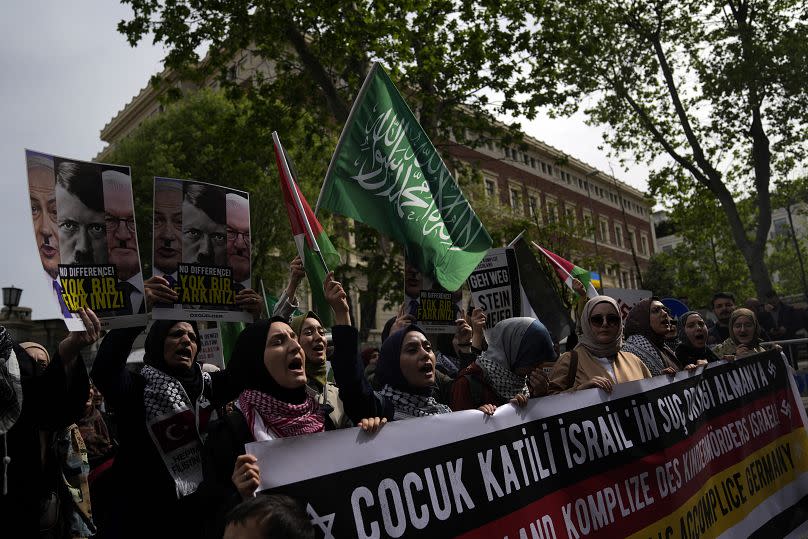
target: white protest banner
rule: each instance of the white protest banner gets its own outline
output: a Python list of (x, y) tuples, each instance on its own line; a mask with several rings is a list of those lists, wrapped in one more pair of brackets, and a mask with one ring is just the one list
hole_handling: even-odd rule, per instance
[(198, 362), (215, 365), (221, 369), (225, 368), (221, 343), (219, 327), (217, 326), (207, 329), (200, 329), (199, 334), (200, 350), (197, 359)]
[(176, 304), (155, 304), (151, 313), (154, 319), (186, 319), (243, 322), (252, 322), (252, 316), (234, 304), (236, 295), (240, 290), (251, 287), (250, 259), (251, 261), (249, 193), (216, 185), (194, 181), (165, 178), (154, 178), (154, 274), (165, 278), (180, 297)]
[(603, 291), (604, 295), (614, 298), (617, 302), (620, 309), (621, 316), (625, 319), (633, 306), (641, 300), (649, 298), (653, 296), (652, 292), (648, 290), (636, 289), (608, 288), (604, 288)]
[(42, 267), (42, 285), (53, 291), (53, 304), (58, 305), (69, 331), (84, 331), (83, 324), (76, 314), (80, 308), (91, 308), (101, 320), (103, 329), (143, 326), (146, 322), (144, 288), (139, 255), (131, 180), (129, 167), (81, 161), (25, 150), (26, 166), (34, 233)]
[(798, 508), (808, 500), (808, 439), (805, 414), (789, 371), (779, 352), (771, 351), (728, 362), (719, 362), (698, 370), (617, 385), (611, 395), (595, 389), (534, 399), (522, 410), (506, 404), (491, 417), (474, 410), (390, 423), (374, 436), (352, 429), (247, 444), (247, 452), (256, 456), (261, 468), (261, 489), (297, 497), (307, 509), (319, 537), (408, 537), (516, 538), (631, 537), (638, 538), (745, 537), (755, 534), (781, 538), (800, 525)]
[(509, 318), (523, 316), (522, 309), (523, 300), (516, 257), (513, 248), (499, 248), (490, 250), (470, 275), (467, 281), (470, 289), (474, 305), (484, 310), (486, 315), (486, 329), (490, 329), (500, 321)]

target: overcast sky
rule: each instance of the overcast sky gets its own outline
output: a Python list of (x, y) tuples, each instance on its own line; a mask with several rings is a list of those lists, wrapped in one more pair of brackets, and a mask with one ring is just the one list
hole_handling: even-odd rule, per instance
[[(131, 48), (116, 30), (117, 22), (129, 15), (129, 8), (110, 0), (28, 0), (0, 2), (0, 147), (0, 239), (4, 254), (0, 269), (0, 287), (13, 285), (23, 289), (21, 304), (33, 308), (33, 319), (58, 318), (58, 310), (49, 304), (50, 292), (41, 276), (41, 267), (35, 245), (26, 187), (24, 148), (85, 160), (91, 160), (104, 146), (99, 137), (100, 129), (147, 84), (150, 76), (160, 71), (163, 49), (146, 44)], [(580, 117), (562, 120), (541, 119), (523, 124), (528, 134), (608, 173), (610, 169), (605, 153), (596, 148), (601, 142), (599, 130), (585, 126)], [(644, 168), (625, 173), (615, 169), (617, 177), (640, 189), (645, 189)]]

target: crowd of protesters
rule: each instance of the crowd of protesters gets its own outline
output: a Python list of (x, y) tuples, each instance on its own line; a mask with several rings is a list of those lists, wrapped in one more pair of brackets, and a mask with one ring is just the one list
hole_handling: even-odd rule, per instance
[[(296, 501), (284, 496), (254, 496), (262, 474), (272, 474), (271, 469), (261, 470), (255, 457), (245, 453), (245, 443), (357, 426), (372, 435), (389, 422), (474, 409), (490, 416), (505, 405), (525, 406), (530, 400), (556, 393), (589, 389), (611, 392), (616, 384), (695, 369), (720, 359), (730, 360), (765, 350), (764, 343), (792, 338), (804, 326), (804, 315), (771, 293), (764, 302), (752, 297), (740, 308), (730, 293), (715, 293), (711, 307), (717, 321), (711, 328), (701, 313), (692, 310), (676, 318), (656, 296), (637, 302), (624, 320), (615, 299), (605, 296), (592, 297), (578, 308), (577, 343), (558, 356), (559, 343), (540, 320), (520, 317), (503, 320), (487, 330), (485, 313), (478, 308), (458, 317), (454, 334), (434, 335), (421, 328), (407, 302), (385, 327), (380, 347), (361, 344), (342, 285), (329, 274), (323, 287), (336, 323), (328, 329), (314, 311), (291, 317), (298, 304), (295, 291), (305, 274), (298, 258), (290, 265), (290, 281), (273, 313), (262, 319), (253, 290), (240, 291), (241, 305), (256, 318), (239, 336), (225, 370), (210, 372), (197, 361), (201, 346), (198, 324), (190, 320), (154, 321), (148, 329), (142, 370), (127, 369), (127, 358), (142, 327), (108, 331), (102, 340), (89, 376), (79, 352), (101, 337), (100, 322), (91, 310), (78, 312), (87, 331), (69, 333), (52, 356), (38, 343), (15, 343), (4, 329), (0, 333), (0, 449), (3, 453), (1, 519), (13, 537), (314, 537), (306, 513)], [(146, 281), (146, 304), (175, 301), (174, 293), (161, 276)], [(330, 361), (334, 380), (327, 376)]]

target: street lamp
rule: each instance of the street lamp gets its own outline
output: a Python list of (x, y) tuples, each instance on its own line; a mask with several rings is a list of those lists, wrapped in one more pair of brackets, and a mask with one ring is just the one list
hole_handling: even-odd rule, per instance
[(11, 287), (2, 287), (3, 295), (3, 304), (11, 310), (12, 308), (20, 306), (19, 305), (22, 289), (17, 288), (12, 285)]

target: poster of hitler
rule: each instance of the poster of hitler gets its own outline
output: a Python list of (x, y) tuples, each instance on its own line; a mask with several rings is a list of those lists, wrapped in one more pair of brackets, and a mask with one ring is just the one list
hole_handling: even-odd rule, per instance
[(522, 316), (522, 297), (518, 266), (514, 250), (510, 248), (499, 248), (489, 250), (487, 254), (469, 276), (468, 283), (474, 305), (485, 311), (486, 319), (486, 330), (490, 329), (499, 322), (508, 318)]
[(235, 297), (238, 292), (251, 286), (250, 210), (248, 193), (197, 181), (156, 177), (154, 181), (154, 204), (153, 267), (154, 274), (165, 278), (178, 296), (177, 304), (155, 304), (151, 315), (156, 319), (183, 319), (251, 322), (251, 316), (236, 306)]
[(777, 350), (686, 372), (616, 385), (610, 396), (598, 388), (534, 399), (524, 408), (503, 405), (490, 417), (473, 410), (389, 423), (374, 435), (351, 429), (247, 444), (247, 452), (259, 458), (262, 491), (292, 495), (302, 501), (319, 537), (501, 539), (611, 537), (686, 539), (702, 537), (804, 537), (808, 527), (798, 515), (808, 499), (808, 440), (805, 414), (789, 369)]
[(26, 149), (25, 155), (33, 228), (42, 268), (42, 285), (51, 290), (54, 304), (58, 306), (69, 331), (82, 331), (85, 327), (76, 313), (81, 309), (92, 309), (100, 319), (103, 329), (142, 326), (147, 323), (143, 283), (136, 229), (131, 179), (129, 167), (73, 160)]

